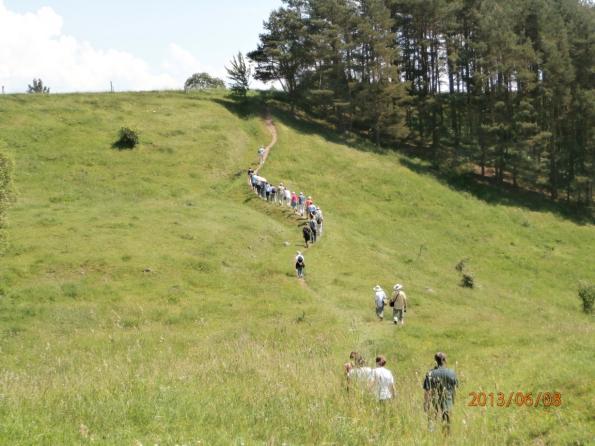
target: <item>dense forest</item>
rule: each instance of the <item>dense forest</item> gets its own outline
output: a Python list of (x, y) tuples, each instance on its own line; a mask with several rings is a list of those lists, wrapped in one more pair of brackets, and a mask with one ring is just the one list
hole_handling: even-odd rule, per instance
[(330, 121), (339, 130), (357, 132), (386, 147), (415, 147), (439, 169), (475, 172), (498, 183), (547, 192), (551, 197), (591, 205), (595, 172), (595, 9), (593, 2), (572, 0), (284, 0), (284, 6), (274, 11), (265, 23), (258, 47), (247, 55), (255, 64), (255, 77), (262, 81), (280, 81), (290, 105)]

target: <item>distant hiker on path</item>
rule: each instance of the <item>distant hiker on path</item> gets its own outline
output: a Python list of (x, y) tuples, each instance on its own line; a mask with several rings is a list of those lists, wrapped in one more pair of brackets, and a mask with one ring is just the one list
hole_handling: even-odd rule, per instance
[(316, 219), (318, 232), (317, 233), (317, 237), (319, 237), (322, 235), (323, 225), (324, 218), (321, 210), (319, 206), (316, 207), (315, 217)]
[(382, 355), (376, 356), (376, 367), (372, 372), (372, 381), (374, 388), (375, 394), (380, 402), (384, 402), (393, 399), (396, 394), (395, 383), (393, 375), (391, 371), (385, 367), (386, 363), (386, 358)]
[(375, 298), (376, 315), (381, 322), (383, 319), (384, 305), (385, 307), (387, 296), (383, 289), (377, 284), (373, 289), (375, 293), (374, 300)]
[(298, 200), (299, 200), (297, 194), (294, 192), (292, 192), (291, 199), (291, 206), (294, 211), (297, 212)]
[(407, 300), (406, 295), (401, 284), (396, 284), (393, 288), (394, 291), (389, 304), (393, 309), (393, 320), (394, 324), (404, 324), (404, 315), (407, 310)]
[(317, 238), (317, 225), (315, 220), (313, 217), (309, 220), (308, 224), (311, 230), (312, 234), (312, 242), (316, 242)]
[(295, 258), (295, 266), (298, 279), (299, 278), (304, 278), (305, 260), (303, 255), (299, 250)]
[(264, 146), (261, 146), (258, 150), (259, 161), (259, 165), (263, 165), (266, 152), (266, 150)]
[(248, 176), (248, 184), (252, 187), (250, 188), (254, 189), (253, 178), (254, 173), (254, 169), (251, 167), (250, 167), (247, 172)]
[(307, 224), (305, 225), (304, 225), (302, 229), (305, 246), (307, 248), (309, 247), (309, 243), (311, 243), (312, 239), (312, 231), (309, 225)]
[(298, 212), (300, 216), (303, 216), (304, 215), (305, 205), (305, 201), (306, 199), (302, 191), (299, 195), (298, 198)]
[(423, 382), (424, 396), (424, 410), (428, 415), (428, 429), (433, 432), (435, 420), (440, 416), (444, 433), (449, 433), (452, 413), (458, 381), (455, 371), (446, 367), (447, 358), (445, 353), (437, 352), (434, 357), (436, 364), (434, 368), (428, 371)]

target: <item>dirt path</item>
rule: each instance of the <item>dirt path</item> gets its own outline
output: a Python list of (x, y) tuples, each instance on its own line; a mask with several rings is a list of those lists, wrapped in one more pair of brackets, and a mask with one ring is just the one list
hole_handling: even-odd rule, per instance
[(258, 174), (259, 170), (263, 167), (273, 146), (277, 143), (277, 130), (271, 117), (267, 117), (265, 120), (265, 124), (267, 128), (271, 134), (272, 138), (270, 143), (265, 147), (265, 152), (262, 164), (255, 169), (255, 174)]

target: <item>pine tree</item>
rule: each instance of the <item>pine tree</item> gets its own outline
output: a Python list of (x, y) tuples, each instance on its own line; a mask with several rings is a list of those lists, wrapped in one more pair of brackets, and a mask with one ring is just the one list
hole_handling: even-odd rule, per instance
[(249, 89), (249, 84), (251, 73), (251, 69), (247, 64), (241, 52), (239, 52), (238, 55), (233, 57), (230, 63), (232, 67), (226, 69), (228, 76), (232, 83), (231, 85), (231, 89), (234, 94), (240, 97), (245, 97)]

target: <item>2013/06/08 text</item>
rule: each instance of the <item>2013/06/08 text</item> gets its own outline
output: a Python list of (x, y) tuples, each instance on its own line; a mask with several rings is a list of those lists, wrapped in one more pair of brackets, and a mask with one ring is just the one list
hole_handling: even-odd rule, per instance
[(472, 398), (467, 405), (471, 407), (509, 407), (513, 406), (522, 407), (532, 407), (536, 408), (540, 406), (545, 407), (560, 407), (562, 404), (562, 395), (558, 392), (539, 392), (535, 394), (532, 392), (525, 392), (519, 391), (506, 394), (502, 392), (495, 393), (477, 392), (470, 392), (468, 396)]

